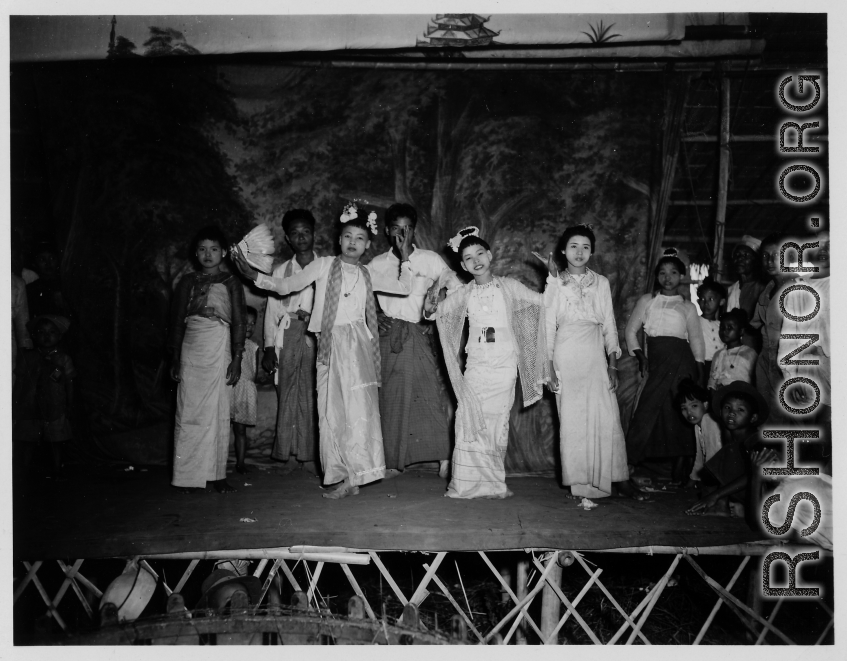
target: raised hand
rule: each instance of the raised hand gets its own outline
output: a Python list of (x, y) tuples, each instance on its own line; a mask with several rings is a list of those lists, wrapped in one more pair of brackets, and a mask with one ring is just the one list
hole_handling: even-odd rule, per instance
[(558, 277), (558, 267), (556, 263), (552, 252), (550, 252), (548, 258), (546, 259), (537, 252), (533, 251), (532, 254), (547, 267), (549, 274), (554, 277)]
[(256, 281), (258, 277), (258, 271), (251, 266), (249, 264), (238, 246), (233, 246), (231, 253), (232, 259), (239, 271), (246, 277), (254, 281)]
[(412, 234), (409, 230), (409, 228), (404, 226), (394, 237), (394, 242), (397, 249), (401, 256), (401, 261), (407, 261), (412, 253), (413, 252), (412, 239)]

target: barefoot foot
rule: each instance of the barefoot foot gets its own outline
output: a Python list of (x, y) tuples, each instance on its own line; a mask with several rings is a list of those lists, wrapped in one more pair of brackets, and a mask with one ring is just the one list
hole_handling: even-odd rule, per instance
[(239, 464), (237, 463), (235, 467), (236, 472), (240, 474), (245, 475), (251, 472), (247, 467), (246, 464)]
[(331, 491), (326, 492), (322, 494), (323, 497), (329, 499), (341, 499), (349, 496), (353, 496), (359, 493), (359, 486), (350, 486), (348, 482), (344, 481), (339, 487)]
[(395, 478), (403, 474), (403, 471), (396, 469), (386, 469), (384, 477), (382, 479), (386, 480)]

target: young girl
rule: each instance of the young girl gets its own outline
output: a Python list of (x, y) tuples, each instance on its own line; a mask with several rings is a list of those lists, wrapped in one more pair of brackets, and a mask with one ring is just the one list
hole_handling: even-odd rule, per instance
[[(473, 276), (473, 282), (457, 288), (439, 303), (435, 285), (428, 293), (425, 302), (427, 317), (436, 317), (444, 358), (458, 403), (456, 414), (455, 445), (452, 460), (452, 477), (445, 495), (454, 498), (506, 498), (514, 495), (506, 488), (504, 462), (508, 441), (510, 412), (514, 400), (516, 372), (520, 375), (525, 407), (541, 398), (543, 385), (548, 379), (543, 295), (530, 290), (516, 280), (492, 276), (491, 269), (492, 254), (489, 245), (479, 237), (477, 227), (462, 229), (448, 244), (460, 255), (462, 268)], [(467, 358), (464, 375), (459, 366), (459, 353), (465, 318), (469, 319), (469, 334), (466, 348)]]
[(564, 255), (567, 268), (559, 274), (552, 255), (547, 262), (550, 273), (545, 294), (547, 354), (557, 374), (567, 379), (567, 385), (558, 384), (556, 395), (560, 424), (560, 447), (563, 483), (574, 497), (602, 498), (612, 495), (614, 483), (623, 494), (639, 499), (644, 497), (629, 481), (625, 444), (615, 392), (618, 383), (617, 360), (620, 354), (609, 281), (586, 266), (596, 247), (596, 239), (591, 226), (578, 225), (565, 230), (558, 242), (556, 256)]
[(715, 353), (725, 346), (720, 337), (720, 330), (719, 311), (726, 302), (727, 293), (725, 287), (708, 276), (697, 289), (698, 303), (701, 311), (700, 322), (705, 346), (704, 361), (705, 359), (704, 377), (708, 378), (712, 360)]
[(223, 493), (235, 491), (226, 481), (226, 466), (229, 444), (230, 404), (229, 388), (239, 380), (245, 337), (245, 326), (243, 318), (244, 296), (241, 281), (221, 268), (227, 253), (227, 239), (217, 226), (209, 226), (200, 230), (193, 240), (191, 253), (199, 265), (200, 271), (186, 274), (177, 285), (172, 306), (173, 314), (169, 344), (172, 354), (171, 377), (179, 383), (177, 399), (173, 477), (172, 484), (185, 492), (204, 488), (207, 481), (212, 481), (217, 491)]
[(255, 426), (257, 414), (257, 392), (255, 382), (258, 349), (258, 345), (250, 339), (257, 321), (258, 313), (256, 309), (245, 305), (245, 348), (241, 365), (241, 375), (231, 392), (231, 418), (235, 439), (236, 461), (236, 471), (241, 474), (246, 474), (248, 470), (245, 463), (245, 456), (247, 441), (246, 426)]
[(341, 254), (337, 257), (318, 257), (299, 272), (285, 278), (274, 278), (258, 274), (246, 261), (240, 251), (236, 251), (235, 260), (242, 273), (256, 282), (257, 286), (284, 295), (316, 283), (315, 297), (308, 331), (320, 333), (317, 363), (317, 383), (321, 465), (324, 471), (324, 485), (339, 484), (335, 489), (322, 495), (326, 498), (336, 499), (358, 494), (359, 486), (381, 479), (385, 476), (384, 452), (378, 403), (381, 367), (374, 290), (404, 295), (411, 293), (411, 270), (409, 259), (412, 249), (410, 234), (403, 232), (395, 236), (394, 241), (400, 255), (400, 266), (394, 275), (382, 275), (359, 263), (361, 256), (370, 246), (371, 235), (376, 233), (376, 214), (372, 212), (365, 221), (354, 204), (346, 206), (341, 218), (340, 246)]
[(726, 346), (714, 354), (707, 386), (710, 389), (716, 389), (735, 381), (743, 381), (751, 384), (757, 360), (756, 351), (743, 343), (744, 330), (748, 322), (746, 312), (740, 308), (735, 308), (724, 314), (720, 321), (720, 338)]
[[(686, 476), (688, 459), (694, 455), (695, 441), (692, 429), (684, 424), (674, 404), (674, 394), (680, 381), (687, 377), (702, 382), (704, 355), (704, 343), (700, 323), (695, 306), (675, 292), (685, 268), (673, 249), (668, 249), (655, 268), (654, 292), (640, 297), (626, 326), (625, 335), (629, 353), (637, 358), (642, 377), (647, 371), (647, 380), (643, 388), (626, 437), (627, 452), (630, 463), (637, 466), (647, 457), (674, 458), (672, 482), (681, 485)], [(643, 328), (646, 339), (647, 356), (639, 343), (637, 334)]]

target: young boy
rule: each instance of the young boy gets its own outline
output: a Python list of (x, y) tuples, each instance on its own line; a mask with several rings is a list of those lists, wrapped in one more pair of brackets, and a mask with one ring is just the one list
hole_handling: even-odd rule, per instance
[[(300, 466), (312, 473), (318, 473), (315, 461), (317, 456), (318, 432), (315, 396), (316, 340), (308, 330), (314, 299), (314, 285), (310, 284), (301, 290), (282, 296), (269, 293), (264, 319), (264, 349), (262, 365), (266, 372), (274, 374), (278, 397), (276, 432), (272, 455), (275, 460), (288, 461), (293, 455)], [(309, 210), (291, 209), (284, 214), (282, 224), (286, 241), (294, 253), (293, 257), (274, 268), (273, 278), (285, 278), (301, 272), (317, 258), (314, 248), (315, 218)]]
[(747, 314), (743, 309), (736, 308), (724, 314), (720, 321), (720, 338), (726, 346), (715, 353), (713, 358), (707, 386), (711, 390), (717, 389), (734, 381), (743, 381), (751, 384), (758, 356), (754, 349), (743, 343), (744, 331), (748, 323)]
[(721, 431), (719, 425), (709, 412), (710, 392), (688, 377), (679, 383), (676, 399), (683, 417), (686, 421), (695, 427), (696, 449), (694, 465), (689, 477), (686, 487), (696, 486), (703, 478), (703, 469), (705, 465), (721, 448)]
[(366, 222), (355, 204), (349, 204), (340, 218), (340, 256), (316, 258), (303, 270), (283, 279), (261, 275), (249, 265), (240, 250), (235, 250), (235, 260), (239, 270), (259, 287), (285, 295), (316, 283), (314, 304), (308, 330), (320, 333), (317, 360), (317, 388), (321, 462), (324, 484), (338, 486), (322, 495), (327, 498), (336, 499), (358, 494), (360, 486), (385, 477), (385, 463), (378, 401), (381, 369), (374, 290), (403, 294), (411, 293), (411, 242), (405, 230), (394, 238), (401, 258), (398, 270), (389, 276), (378, 273), (358, 262), (370, 245), (371, 235), (376, 233), (376, 214), (371, 211)]
[[(496, 277), (491, 273), (492, 254), (489, 245), (479, 237), (477, 227), (463, 229), (449, 244), (460, 255), (462, 268), (473, 276), (473, 281), (458, 288), (441, 302), (434, 286), (428, 294), (425, 303), (427, 317), (436, 317), (445, 361), (458, 403), (456, 415), (456, 439), (450, 481), (446, 495), (453, 498), (508, 498), (514, 494), (506, 487), (504, 462), (508, 442), (510, 413), (514, 399), (516, 378), (520, 374), (524, 405), (528, 406), (541, 398), (543, 383), (547, 382), (550, 372), (547, 358), (546, 319), (543, 295), (529, 289), (516, 280)], [(467, 359), (464, 374), (459, 367), (459, 351), (466, 317), (469, 323), (469, 333), (466, 347)]]
[(751, 472), (750, 455), (758, 441), (758, 428), (768, 419), (769, 407), (762, 395), (750, 384), (740, 381), (736, 381), (714, 392), (712, 399), (712, 407), (720, 416), (723, 441), (722, 447), (704, 466), (716, 479), (721, 486), (687, 510), (686, 514), (711, 514), (725, 516), (743, 516), (745, 492)]
[[(440, 462), (439, 474), (446, 478), (450, 455), (449, 411), (451, 404), (435, 344), (434, 325), (423, 320), (423, 302), (429, 288), (447, 286), (451, 291), (461, 283), (439, 254), (413, 246), (410, 258), (412, 274), (412, 293), (407, 296), (378, 293), (377, 298), (382, 312), (378, 314), (382, 368), (382, 386), (380, 390), (380, 407), (387, 477), (395, 476), (410, 464), (433, 461)], [(404, 230), (413, 241), (417, 219), (416, 210), (410, 205), (397, 203), (388, 208), (385, 217), (385, 234), (390, 242)], [(398, 249), (394, 246), (369, 262), (372, 271), (387, 277), (398, 272), (400, 256)]]
[(62, 454), (64, 443), (72, 438), (72, 430), (68, 417), (71, 410), (73, 398), (73, 382), (76, 372), (70, 357), (59, 348), (59, 342), (71, 323), (66, 317), (48, 314), (39, 316), (30, 321), (29, 328), (36, 350), (26, 351), (20, 350), (16, 364), (13, 400), (14, 439), (25, 443), (24, 457), (25, 465), (29, 465), (38, 442), (45, 439), (50, 444), (54, 475), (60, 475), (63, 467)]
[(726, 302), (727, 293), (725, 287), (708, 276), (697, 289), (698, 302), (701, 312), (700, 320), (705, 346), (705, 364), (704, 375), (708, 378), (714, 354), (724, 346), (719, 334), (718, 312)]

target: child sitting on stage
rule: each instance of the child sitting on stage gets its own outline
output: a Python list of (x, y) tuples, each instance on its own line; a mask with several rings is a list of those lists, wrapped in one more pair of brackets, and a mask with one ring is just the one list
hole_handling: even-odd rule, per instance
[(755, 350), (749, 346), (743, 344), (744, 331), (748, 323), (747, 313), (742, 309), (736, 308), (724, 314), (720, 321), (720, 337), (726, 346), (715, 353), (713, 358), (707, 386), (710, 390), (717, 389), (734, 381), (743, 381), (751, 384), (756, 365), (757, 355)]
[(50, 445), (54, 475), (58, 477), (63, 469), (62, 449), (66, 441), (72, 439), (72, 430), (69, 419), (73, 398), (73, 382), (76, 372), (70, 357), (58, 346), (63, 334), (68, 330), (70, 323), (67, 318), (57, 315), (41, 315), (31, 321), (28, 328), (35, 345), (35, 350), (19, 350), (15, 371), (16, 376), (13, 389), (13, 440), (23, 442), (25, 466), (29, 466), (38, 442), (45, 439)]
[(335, 489), (322, 495), (326, 498), (336, 499), (358, 494), (359, 486), (381, 479), (385, 476), (384, 452), (378, 403), (381, 367), (374, 290), (407, 295), (411, 292), (411, 269), (409, 260), (412, 249), (410, 235), (403, 231), (393, 238), (401, 259), (396, 274), (382, 275), (359, 263), (361, 256), (370, 247), (372, 234), (376, 234), (376, 214), (372, 212), (366, 221), (354, 204), (349, 204), (341, 217), (340, 238), (341, 254), (337, 257), (317, 257), (301, 271), (283, 279), (261, 275), (248, 264), (240, 251), (236, 251), (235, 260), (242, 273), (256, 282), (257, 286), (284, 295), (316, 283), (315, 298), (309, 325), (310, 332), (320, 332), (317, 363), (317, 385), (320, 440), (320, 457), (326, 485), (338, 484)]
[(680, 382), (677, 393), (676, 400), (684, 419), (694, 426), (696, 445), (694, 465), (686, 487), (696, 486), (703, 478), (703, 471), (705, 464), (721, 449), (721, 431), (718, 423), (712, 416), (709, 411), (710, 392), (689, 378)]
[(246, 474), (248, 470), (245, 463), (245, 457), (247, 442), (246, 426), (256, 426), (257, 410), (257, 392), (255, 382), (258, 351), (258, 345), (250, 339), (257, 321), (258, 313), (256, 309), (245, 305), (245, 347), (241, 365), (241, 375), (231, 392), (231, 417), (235, 440), (236, 462), (236, 471), (241, 474)]
[[(452, 461), (452, 477), (445, 495), (454, 498), (507, 498), (514, 494), (505, 485), (504, 460), (508, 442), (510, 413), (514, 399), (516, 372), (520, 375), (525, 407), (542, 398), (542, 386), (549, 378), (543, 295), (529, 289), (516, 280), (494, 276), (491, 272), (492, 253), (488, 244), (479, 237), (477, 227), (462, 229), (448, 244), (460, 255), (462, 268), (473, 276), (474, 281), (457, 288), (439, 303), (436, 287), (431, 288), (425, 301), (426, 317), (436, 317), (444, 358), (457, 400), (455, 444)], [(467, 360), (463, 375), (459, 365), (460, 344), (466, 317), (469, 321), (469, 334), (466, 348)]]
[(709, 377), (712, 359), (716, 352), (724, 347), (724, 343), (720, 336), (719, 311), (726, 302), (727, 294), (725, 287), (710, 277), (706, 277), (702, 284), (697, 289), (698, 304), (701, 310), (700, 321), (705, 347), (704, 359), (705, 363), (703, 385)]
[(172, 484), (185, 493), (204, 488), (207, 481), (212, 481), (217, 491), (223, 493), (236, 491), (226, 480), (226, 467), (229, 445), (230, 405), (230, 387), (239, 380), (245, 339), (245, 330), (243, 318), (244, 296), (242, 284), (235, 276), (221, 269), (229, 245), (223, 233), (216, 225), (200, 229), (192, 244), (192, 255), (199, 263), (200, 271), (187, 274), (178, 282), (172, 304), (173, 314), (169, 344), (172, 354), (171, 376), (178, 384), (173, 476)]
[(704, 466), (716, 479), (720, 486), (688, 509), (686, 514), (711, 514), (723, 516), (744, 516), (745, 493), (752, 470), (750, 455), (758, 443), (758, 427), (768, 419), (769, 407), (761, 394), (750, 384), (740, 381), (736, 381), (715, 392), (712, 398), (712, 408), (720, 414), (723, 444), (721, 448)]

